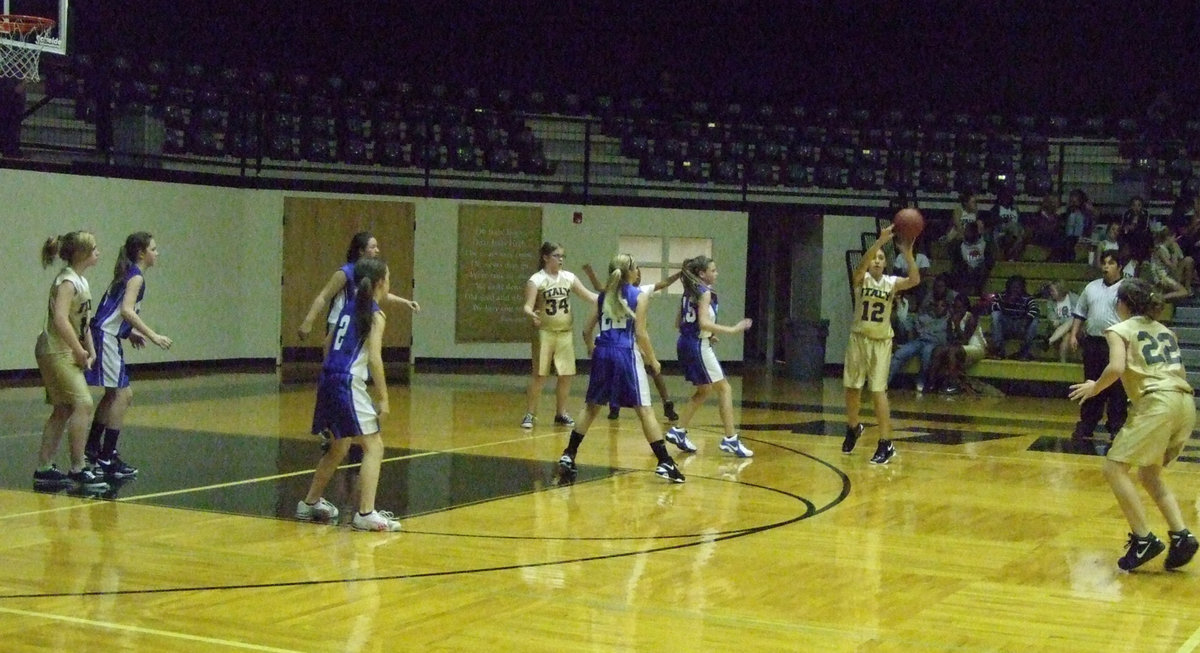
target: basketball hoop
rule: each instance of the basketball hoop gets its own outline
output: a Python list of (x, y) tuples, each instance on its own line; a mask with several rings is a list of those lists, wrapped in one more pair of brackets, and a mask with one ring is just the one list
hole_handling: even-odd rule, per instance
[(41, 51), (37, 46), (50, 40), (48, 35), (55, 25), (55, 21), (47, 18), (31, 16), (0, 14), (0, 78), (13, 78), (34, 81), (39, 80), (38, 67)]

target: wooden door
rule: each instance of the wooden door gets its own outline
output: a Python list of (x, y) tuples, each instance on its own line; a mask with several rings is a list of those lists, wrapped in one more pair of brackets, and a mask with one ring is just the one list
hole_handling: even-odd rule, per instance
[[(286, 197), (284, 214), (281, 336), (282, 360), (281, 377), (285, 382), (315, 379), (323, 356), (322, 347), (327, 308), (322, 310), (307, 340), (299, 339), (298, 328), (313, 300), (330, 277), (345, 261), (347, 247), (353, 235), (360, 231), (369, 231), (377, 238), (380, 248), (380, 257), (389, 265), (392, 293), (406, 297), (413, 295), (413, 275), (415, 208), (412, 203), (387, 201)], [(388, 317), (384, 341), (384, 361), (390, 378), (401, 376), (406, 378), (412, 343), (412, 314), (406, 307), (390, 304), (383, 307)]]

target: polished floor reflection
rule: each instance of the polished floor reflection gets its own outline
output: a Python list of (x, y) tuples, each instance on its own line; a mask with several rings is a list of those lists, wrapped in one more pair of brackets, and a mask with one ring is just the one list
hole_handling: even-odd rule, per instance
[[(734, 381), (738, 428), (756, 456), (741, 460), (719, 452), (716, 407), (702, 407), (690, 430), (700, 452), (675, 455), (688, 482), (676, 486), (654, 476), (652, 458), (631, 410), (617, 420), (598, 419), (580, 448), (578, 477), (565, 484), (555, 469), (568, 430), (548, 425), (553, 398), (546, 392), (540, 424), (528, 433), (519, 427), (525, 380), (522, 376), (416, 374), (410, 386), (393, 386), (378, 506), (395, 511), (404, 525), (401, 533), (377, 534), (291, 520), (320, 451), (307, 431), (314, 395), (309, 386), (280, 386), (273, 375), (222, 374), (135, 382), (135, 403), (122, 436), (122, 455), (144, 471), (101, 497), (32, 491), (32, 463), (46, 409), (36, 387), (0, 390), (0, 465), (4, 566), (0, 573), (0, 632), (4, 650), (265, 651), (521, 650), (1044, 651), (1193, 650), (1200, 647), (1200, 567), (1167, 574), (1157, 562), (1135, 575), (1116, 571), (1127, 528), (1099, 471), (1108, 438), (1071, 442), (1076, 407), (1064, 399), (942, 397), (895, 391), (892, 404), (898, 457), (885, 467), (867, 464), (877, 436), (873, 424), (852, 456), (839, 452), (844, 423), (840, 382), (807, 383), (755, 374)], [(1200, 442), (1168, 473), (1190, 522), (1200, 527)], [(326, 494), (349, 515), (353, 499), (353, 470), (342, 469)], [(681, 378), (668, 377), (677, 398), (687, 390)]]

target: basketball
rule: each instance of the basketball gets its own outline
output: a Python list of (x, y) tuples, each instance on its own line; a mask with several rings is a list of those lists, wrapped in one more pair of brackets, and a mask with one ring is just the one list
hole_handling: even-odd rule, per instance
[(924, 228), (924, 222), (922, 214), (916, 208), (905, 208), (897, 212), (893, 220), (894, 232), (908, 242), (914, 242)]

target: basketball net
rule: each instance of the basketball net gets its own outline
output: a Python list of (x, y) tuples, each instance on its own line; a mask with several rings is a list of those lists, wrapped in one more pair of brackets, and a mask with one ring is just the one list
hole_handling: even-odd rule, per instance
[(38, 69), (41, 50), (35, 46), (47, 40), (49, 32), (55, 26), (55, 21), (40, 17), (13, 15), (0, 15), (0, 78), (13, 78), (32, 81), (40, 80)]

